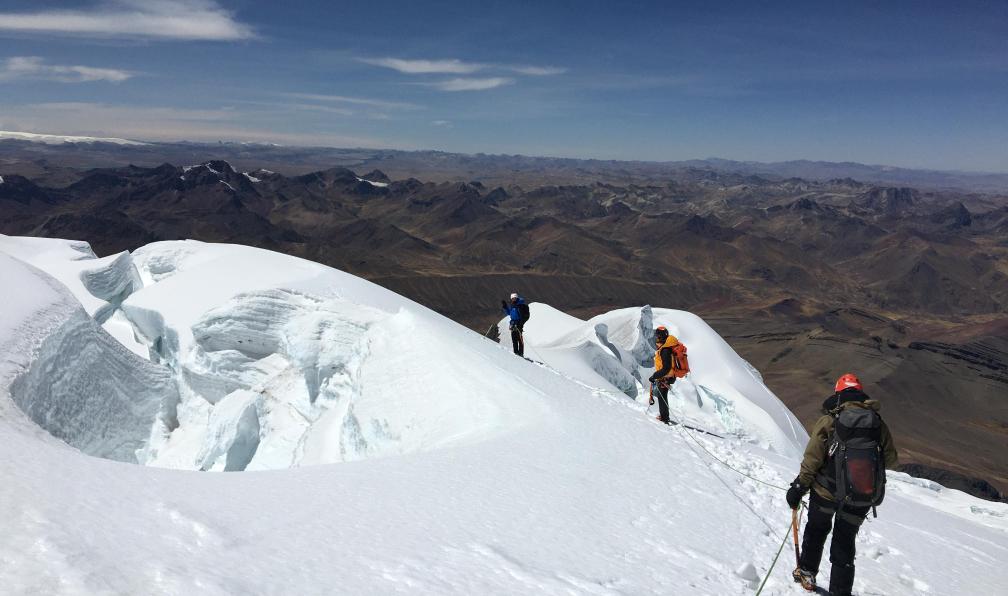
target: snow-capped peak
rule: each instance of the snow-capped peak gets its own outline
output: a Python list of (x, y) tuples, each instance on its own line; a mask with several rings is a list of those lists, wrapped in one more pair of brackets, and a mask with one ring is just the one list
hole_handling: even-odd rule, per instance
[(382, 188), (388, 187), (390, 183), (382, 182), (377, 182), (369, 180), (360, 177), (356, 177), (359, 182), (365, 182), (375, 187)]
[(147, 143), (131, 140), (119, 138), (59, 135), (8, 131), (0, 131), (0, 139), (8, 139), (42, 143), (47, 144), (80, 143), (108, 143), (122, 145), (146, 145)]
[(236, 171), (227, 161), (221, 160), (211, 160), (199, 164), (184, 166), (182, 168), (183, 172), (188, 172), (194, 169), (203, 168), (218, 176), (223, 176), (225, 171), (232, 173), (236, 173)]

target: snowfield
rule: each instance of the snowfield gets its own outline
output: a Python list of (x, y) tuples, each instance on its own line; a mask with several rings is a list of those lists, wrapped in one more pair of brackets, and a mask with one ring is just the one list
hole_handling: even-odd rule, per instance
[(81, 143), (108, 143), (120, 145), (146, 145), (147, 143), (137, 141), (118, 138), (79, 136), (57, 135), (8, 131), (0, 131), (0, 139), (10, 139), (48, 144)]
[[(169, 241), (98, 260), (84, 242), (0, 237), (0, 277), (5, 281), (0, 326), (0, 496), (9, 513), (0, 519), (0, 586), (15, 594), (754, 594), (789, 529), (790, 514), (780, 489), (795, 476), (806, 433), (753, 369), (701, 320), (690, 313), (648, 307), (622, 309), (585, 322), (535, 303), (526, 336), (531, 363), (411, 301), (358, 278), (308, 261), (241, 246)], [(982, 501), (903, 474), (891, 473), (887, 501), (859, 535), (857, 594), (997, 594), (1008, 584), (1008, 505)], [(712, 434), (658, 424), (647, 410), (644, 382), (652, 354), (646, 333), (662, 323), (687, 344), (694, 373), (674, 387), (674, 417)], [(787, 544), (762, 593), (802, 594), (791, 580), (791, 544)]]

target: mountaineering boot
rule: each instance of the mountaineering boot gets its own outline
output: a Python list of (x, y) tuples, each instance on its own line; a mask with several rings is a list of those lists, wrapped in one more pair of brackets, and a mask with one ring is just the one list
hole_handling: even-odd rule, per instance
[(853, 564), (840, 565), (834, 564), (831, 568), (829, 590), (830, 596), (851, 596), (851, 592), (853, 584), (855, 572), (855, 568)]
[(800, 583), (805, 590), (812, 592), (816, 590), (816, 577), (814, 573), (802, 569), (799, 567), (793, 571), (793, 578), (796, 583)]

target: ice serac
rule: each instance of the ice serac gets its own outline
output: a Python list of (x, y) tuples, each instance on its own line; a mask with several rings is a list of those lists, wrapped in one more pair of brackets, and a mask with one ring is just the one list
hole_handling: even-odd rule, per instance
[[(603, 390), (614, 390), (638, 401), (647, 400), (650, 389), (647, 379), (653, 371), (654, 346), (653, 331), (657, 325), (664, 325), (689, 348), (691, 373), (674, 384), (669, 395), (670, 406), (674, 415), (719, 433), (727, 433), (766, 444), (781, 453), (791, 455), (801, 450), (807, 437), (803, 428), (790, 412), (763, 383), (759, 373), (735, 353), (729, 345), (699, 317), (688, 312), (646, 306), (617, 310), (583, 321), (559, 312), (544, 304), (532, 304), (533, 315), (526, 332), (526, 352), (581, 383)], [(500, 323), (502, 332), (506, 331), (506, 320)]]
[[(478, 390), (492, 381), (480, 371), (492, 346), (428, 310), (371, 283), (315, 263), (248, 247), (165, 241), (146, 246), (132, 255), (145, 286), (122, 303), (122, 311), (154, 359), (170, 368), (180, 391), (166, 432), (153, 437), (146, 451), (148, 464), (162, 467), (211, 470), (262, 470), (366, 459), (428, 450), (468, 441), (484, 440), (539, 415), (543, 406), (519, 399), (502, 407), (501, 401)], [(495, 374), (491, 386), (521, 394), (521, 379)], [(475, 341), (475, 351), (460, 350), (458, 346)]]
[[(201, 447), (200, 462), (201, 469), (221, 469), (213, 463), (220, 454), (227, 454), (229, 463), (223, 469), (260, 469), (290, 467), (300, 463), (318, 422), (330, 408), (343, 405), (343, 418), (349, 416), (349, 402), (360, 398), (359, 371), (367, 352), (367, 338), (370, 325), (384, 317), (381, 311), (339, 299), (324, 299), (283, 289), (273, 289), (239, 295), (206, 313), (191, 326), (193, 342), (186, 355), (170, 358), (187, 393), (181, 407), (190, 407), (195, 399), (212, 405), (211, 423)], [(346, 448), (320, 456), (321, 461), (338, 461), (350, 457)], [(164, 449), (169, 459), (172, 445)]]
[(98, 324), (102, 324), (111, 317), (129, 295), (142, 287), (142, 282), (128, 252), (124, 252), (107, 259), (102, 259), (93, 267), (85, 269), (80, 272), (80, 278), (83, 286), (91, 295), (105, 302), (93, 315)]
[(35, 347), (28, 367), (11, 382), (10, 395), (20, 409), (45, 430), (87, 454), (120, 461), (138, 463), (138, 453), (146, 444), (159, 417), (162, 400), (170, 397), (176, 390), (170, 372), (135, 355), (107, 333), (83, 310), (67, 289), (38, 269), (6, 255), (0, 255), (5, 279), (48, 278), (48, 285), (63, 294), (63, 304), (77, 304), (65, 309), (44, 339)]
[(114, 316), (120, 305), (131, 293), (141, 288), (143, 284), (139, 274), (134, 265), (130, 253), (126, 252), (102, 258), (96, 256), (87, 242), (42, 238), (0, 236), (0, 253), (4, 253), (37, 267), (64, 284), (89, 314), (102, 324)]

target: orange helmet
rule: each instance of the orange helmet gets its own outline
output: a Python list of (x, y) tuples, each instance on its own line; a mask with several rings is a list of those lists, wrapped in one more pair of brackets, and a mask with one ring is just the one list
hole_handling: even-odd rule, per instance
[(862, 385), (858, 378), (853, 373), (847, 373), (841, 376), (840, 376), (835, 385), (835, 392), (839, 393), (844, 390), (850, 388), (854, 388), (858, 390), (862, 390)]

